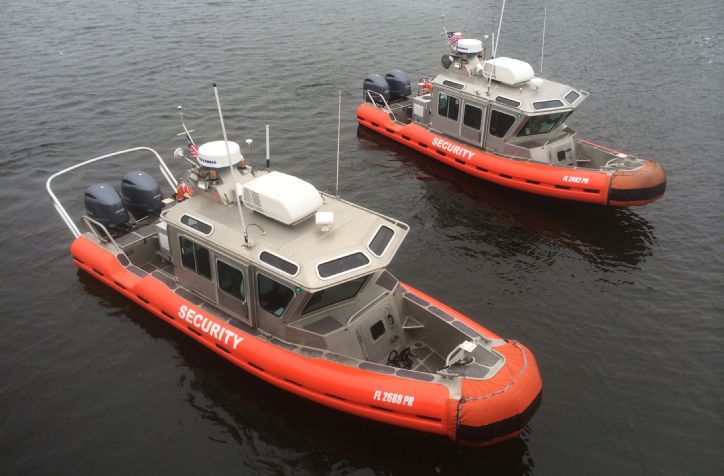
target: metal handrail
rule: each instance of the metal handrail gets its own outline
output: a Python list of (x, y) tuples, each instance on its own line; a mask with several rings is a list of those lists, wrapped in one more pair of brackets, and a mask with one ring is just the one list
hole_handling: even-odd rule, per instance
[(51, 182), (57, 177), (73, 170), (95, 162), (131, 152), (141, 151), (145, 150), (154, 154), (159, 164), (160, 171), (171, 187), (174, 191), (178, 187), (178, 183), (169, 169), (159, 154), (153, 149), (146, 147), (135, 147), (137, 148), (128, 149), (104, 155), (90, 159), (62, 170), (50, 176), (46, 182), (46, 188), (53, 202), (55, 208), (66, 225), (76, 238), (81, 234), (77, 226), (67, 212), (51, 189)]
[(375, 91), (367, 90), (365, 90), (365, 92), (368, 96), (370, 100), (373, 104), (377, 105), (377, 103), (373, 97), (372, 98), (372, 94), (375, 94), (381, 98), (386, 110), (387, 110), (389, 114), (393, 114), (392, 115), (397, 122), (397, 118), (395, 114), (391, 109), (389, 105), (383, 95)]
[(81, 218), (81, 222), (85, 224), (87, 229), (91, 231), (94, 235), (100, 239), (104, 238), (100, 235), (95, 227), (90, 225), (94, 225), (102, 230), (105, 234), (107, 238), (124, 256), (128, 257), (122, 247), (118, 245), (106, 227), (101, 223), (96, 220), (91, 218), (84, 214)]

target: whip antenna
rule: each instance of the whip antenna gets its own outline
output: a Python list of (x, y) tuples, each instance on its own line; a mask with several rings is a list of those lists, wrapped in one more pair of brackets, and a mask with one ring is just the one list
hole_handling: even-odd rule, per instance
[(231, 179), (234, 180), (234, 191), (237, 196), (236, 199), (244, 240), (244, 245), (248, 247), (249, 243), (247, 231), (245, 224), (244, 219), (241, 201), (237, 188), (240, 188), (234, 179), (234, 172), (231, 160), (229, 147), (220, 102), (216, 83), (213, 83), (213, 87), (218, 111), (227, 155), (227, 159), (229, 163), (229, 170), (231, 175)]
[(504, 11), (505, 5), (505, 0), (503, 0), (501, 9), (501, 13), (500, 15), (498, 28), (495, 41), (494, 42), (493, 53), (493, 57), (497, 57), (497, 49), (499, 41)]
[(547, 11), (547, 4), (544, 8), (544, 17), (543, 32), (542, 37), (541, 58), (540, 73), (542, 77), (543, 71), (544, 50), (545, 42), (546, 27)]
[(265, 127), (266, 133), (266, 168), (269, 169), (270, 167), (270, 153), (269, 149), (270, 145), (269, 134), (269, 125), (268, 123)]
[(339, 90), (338, 111), (338, 127), (337, 148), (336, 171), (336, 177), (335, 196), (339, 199), (339, 192), (338, 194), (339, 184), (339, 171), (340, 149), (340, 139), (341, 117), (341, 90)]

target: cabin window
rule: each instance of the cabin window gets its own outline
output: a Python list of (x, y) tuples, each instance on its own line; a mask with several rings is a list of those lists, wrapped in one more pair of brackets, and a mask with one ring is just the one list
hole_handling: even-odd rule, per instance
[(381, 226), (377, 232), (374, 237), (370, 242), (368, 246), (371, 251), (377, 256), (381, 256), (384, 252), (392, 238), (394, 234), (393, 230), (385, 226)]
[(438, 115), (441, 116), (446, 117), (457, 122), (459, 113), (460, 99), (443, 93), (439, 93), (438, 100)]
[(323, 279), (361, 268), (369, 264), (369, 258), (360, 252), (357, 252), (352, 254), (319, 264), (317, 267), (318, 274)]
[(493, 110), (491, 114), (489, 130), (490, 134), (496, 137), (504, 137), (510, 128), (514, 123), (516, 119), (514, 116), (501, 112), (502, 111)]
[(517, 135), (518, 136), (529, 136), (547, 133), (554, 129), (564, 115), (564, 113), (554, 113), (556, 114), (551, 114), (539, 116), (535, 116), (528, 118), (521, 128)]
[(562, 107), (565, 105), (561, 101), (556, 99), (557, 100), (552, 100), (533, 102), (532, 105), (535, 110), (549, 109)]
[(292, 276), (296, 275), (299, 269), (297, 265), (291, 262), (273, 254), (266, 251), (260, 253), (259, 259), (263, 262), (288, 274)]
[(465, 85), (464, 84), (453, 81), (447, 80), (443, 80), (442, 85), (447, 86), (455, 89), (460, 90), (464, 89)]
[(217, 260), (217, 267), (218, 285), (220, 289), (243, 302), (245, 301), (244, 276), (242, 271), (222, 261)]
[(371, 325), (370, 331), (372, 339), (375, 340), (379, 339), (385, 332), (385, 328), (384, 324), (382, 320), (378, 320), (372, 327)]
[(580, 96), (576, 91), (570, 91), (564, 98), (566, 102), (570, 104), (574, 103)]
[(478, 130), (480, 129), (482, 118), (482, 109), (478, 107), (466, 104), (464, 110), (464, 116), (463, 121), (465, 126)]
[(506, 97), (500, 96), (495, 97), (495, 101), (512, 107), (517, 108), (520, 106), (520, 102)]
[(317, 292), (312, 295), (301, 314), (306, 314), (317, 310), (352, 298), (356, 296), (367, 280), (367, 276), (363, 276), (352, 280)]
[(205, 235), (209, 235), (213, 230), (212, 226), (197, 219), (188, 215), (182, 215), (180, 222), (185, 225)]
[(282, 316), (294, 296), (294, 291), (288, 287), (262, 274), (258, 274), (258, 294), (259, 306), (264, 310), (278, 317)]
[(185, 237), (180, 236), (181, 260), (184, 267), (208, 279), (211, 279), (211, 270), (210, 255), (208, 249), (201, 246)]

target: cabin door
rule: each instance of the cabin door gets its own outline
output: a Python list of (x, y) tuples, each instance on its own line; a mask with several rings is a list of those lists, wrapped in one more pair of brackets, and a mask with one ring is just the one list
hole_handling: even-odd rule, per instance
[(461, 137), (470, 143), (478, 146), (482, 146), (482, 132), (484, 124), (485, 109), (482, 105), (466, 102), (465, 102), (463, 110), (463, 121), (461, 127)]
[(359, 319), (359, 323), (357, 327), (357, 336), (362, 348), (363, 354), (368, 361), (385, 364), (390, 353), (399, 343), (399, 332), (392, 317), (392, 311), (389, 305), (381, 304), (369, 311), (364, 317)]
[(241, 264), (235, 261), (220, 255), (216, 255), (215, 263), (217, 282), (218, 304), (225, 310), (235, 318), (248, 325), (253, 327), (255, 324), (254, 314), (249, 306), (250, 286), (250, 274), (249, 267)]
[(516, 113), (510, 112), (500, 107), (491, 105), (488, 121), (487, 131), (485, 135), (485, 141), (484, 145), (486, 149), (495, 152), (504, 152), (507, 137), (517, 120)]

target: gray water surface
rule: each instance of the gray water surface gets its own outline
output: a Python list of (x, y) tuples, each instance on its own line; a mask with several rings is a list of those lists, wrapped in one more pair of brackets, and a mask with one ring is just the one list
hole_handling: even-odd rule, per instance
[[(0, 2), (0, 134), (2, 331), (0, 335), (0, 472), (4, 474), (618, 474), (713, 474), (722, 472), (721, 440), (724, 433), (724, 212), (722, 151), (724, 147), (724, 7), (720, 1), (549, 0), (544, 76), (591, 91), (592, 96), (569, 122), (588, 139), (663, 163), (669, 178), (666, 197), (648, 207), (616, 210), (535, 197), (479, 181), (357, 127), (354, 113), (364, 76), (400, 68), (415, 79), (437, 73), (445, 47), (438, 15), (445, 13), (447, 26), (473, 38), (496, 29), (500, 2), (464, 2), (144, 1), (117, 2), (4, 0)], [(176, 106), (181, 103), (198, 142), (220, 139), (211, 83), (218, 82), (230, 140), (255, 139), (251, 161), (262, 165), (264, 124), (272, 125), (272, 166), (307, 179), (323, 190), (334, 190), (338, 90), (342, 90), (341, 196), (407, 222), (413, 228), (390, 270), (398, 277), (468, 315), (500, 335), (525, 342), (538, 358), (544, 384), (544, 402), (520, 439), (482, 450), (459, 449), (443, 438), (392, 428), (327, 409), (272, 387), (228, 363), (73, 267), (68, 250), (71, 238), (44, 191), (46, 177), (85, 158), (144, 144), (160, 151), (179, 175), (184, 165), (171, 160), (172, 149), (183, 146)], [(529, 0), (507, 2), (499, 52), (539, 65), (543, 3)], [(79, 213), (84, 187), (144, 165), (139, 156), (72, 175), (56, 183), (61, 199)]]

